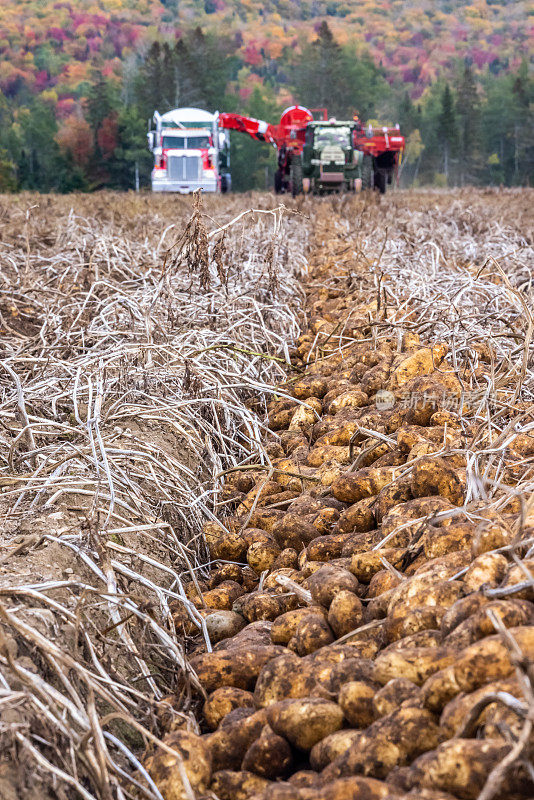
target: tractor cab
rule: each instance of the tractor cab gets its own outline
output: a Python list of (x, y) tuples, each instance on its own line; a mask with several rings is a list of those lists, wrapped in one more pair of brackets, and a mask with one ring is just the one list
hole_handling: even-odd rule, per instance
[(360, 167), (361, 163), (361, 154), (354, 148), (353, 139), (354, 122), (331, 120), (309, 122), (306, 129), (302, 160), (303, 186), (305, 190), (317, 192), (348, 190), (355, 188), (355, 181), (361, 177)]

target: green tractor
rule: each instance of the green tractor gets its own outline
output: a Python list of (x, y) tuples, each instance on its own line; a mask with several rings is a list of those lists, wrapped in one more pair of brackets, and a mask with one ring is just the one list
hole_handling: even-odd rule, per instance
[(294, 157), (292, 161), (291, 187), (294, 195), (300, 192), (318, 194), (333, 192), (356, 191), (361, 190), (363, 153), (354, 147), (354, 133), (356, 126), (355, 121), (344, 121), (330, 120), (308, 122), (305, 132), (305, 139), (301, 157)]

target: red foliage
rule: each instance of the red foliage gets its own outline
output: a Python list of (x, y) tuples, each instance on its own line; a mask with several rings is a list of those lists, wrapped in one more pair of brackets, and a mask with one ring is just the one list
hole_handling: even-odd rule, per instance
[(97, 134), (97, 141), (103, 157), (106, 160), (111, 158), (118, 144), (118, 131), (117, 112), (113, 112), (103, 120)]
[(70, 153), (73, 159), (76, 164), (82, 166), (86, 165), (93, 150), (93, 136), (89, 125), (86, 120), (79, 116), (72, 115), (66, 119), (56, 135), (55, 139), (62, 151)]

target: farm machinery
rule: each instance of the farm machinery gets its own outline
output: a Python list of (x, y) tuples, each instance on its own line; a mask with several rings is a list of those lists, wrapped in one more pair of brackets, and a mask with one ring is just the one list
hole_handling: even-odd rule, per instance
[(276, 193), (290, 192), (295, 196), (302, 192), (318, 194), (334, 191), (357, 191), (361, 188), (375, 188), (383, 193), (396, 175), (405, 144), (398, 126), (394, 128), (364, 128), (356, 115), (351, 121), (339, 121), (328, 117), (326, 109), (311, 110), (297, 105), (285, 110), (278, 125), (272, 125), (263, 121), (233, 113), (220, 113), (219, 118), (219, 127), (245, 133), (258, 141), (267, 142), (275, 146), (278, 154), (278, 166), (274, 181)]
[(234, 113), (209, 113), (200, 109), (176, 109), (161, 115), (155, 111), (156, 130), (148, 134), (149, 147), (155, 160), (152, 176), (152, 191), (189, 192), (199, 188), (207, 192), (228, 191), (231, 185), (229, 146), (229, 130), (243, 132), (257, 141), (269, 144), (277, 149), (278, 165), (274, 178), (275, 193), (290, 192), (295, 196), (301, 193), (320, 194), (335, 191), (357, 191), (361, 188), (374, 188), (383, 193), (396, 176), (405, 142), (398, 128), (364, 128), (356, 116), (352, 120), (344, 121), (328, 118), (326, 109), (309, 109), (296, 105), (285, 109), (278, 125)]
[(230, 165), (230, 147), (229, 134), (218, 125), (218, 112), (212, 114), (199, 108), (178, 108), (161, 115), (157, 110), (152, 117), (156, 128), (148, 133), (148, 146), (154, 156), (154, 167), (152, 171), (152, 190), (156, 192), (172, 192), (187, 193), (200, 189), (206, 192), (226, 192), (231, 188)]

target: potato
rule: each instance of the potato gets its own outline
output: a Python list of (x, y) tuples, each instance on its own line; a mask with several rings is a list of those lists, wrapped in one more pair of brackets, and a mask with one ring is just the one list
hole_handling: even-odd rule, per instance
[[(503, 587), (509, 587), (527, 582), (527, 578), (525, 572), (530, 575), (534, 576), (534, 559), (524, 559), (521, 566), (514, 564), (509, 567), (506, 577), (502, 584)], [(534, 601), (534, 589), (531, 585), (512, 594), (514, 598)]]
[[(368, 410), (363, 408), (359, 409), (350, 407), (346, 407), (338, 411), (336, 415), (328, 414), (324, 414), (321, 420), (314, 425), (311, 435), (314, 442), (324, 445), (344, 446), (348, 446), (353, 436), (362, 441), (365, 435), (358, 435), (359, 426), (358, 421), (363, 418), (369, 418)], [(375, 413), (371, 416), (374, 420), (379, 419), (379, 414)]]
[(357, 578), (358, 582), (365, 583), (369, 583), (374, 575), (385, 567), (382, 558), (384, 558), (394, 566), (400, 565), (406, 552), (406, 548), (384, 548), (379, 550), (371, 550), (366, 552), (354, 553), (351, 560), (350, 569), (351, 573)]
[(322, 406), (320, 402), (317, 398), (313, 398), (319, 404), (319, 413), (314, 406), (315, 404), (300, 405), (294, 412), (291, 418), (288, 429), (291, 431), (298, 430), (305, 432), (313, 426), (319, 417)]
[(233, 711), (222, 720), (218, 728), (212, 733), (206, 735), (203, 740), (208, 744), (212, 758), (214, 771), (225, 769), (238, 770), (245, 754), (250, 746), (260, 735), (266, 721), (264, 710), (255, 711), (251, 709), (241, 708)]
[(372, 530), (372, 531), (356, 533), (351, 534), (343, 546), (342, 551), (342, 557), (348, 557), (356, 553), (364, 553), (371, 549), (382, 540), (381, 532), (378, 530)]
[[(489, 774), (496, 764), (500, 762), (509, 751), (510, 746), (500, 741), (465, 739), (454, 739), (441, 744), (434, 750), (419, 757), (412, 766), (412, 772), (418, 786), (449, 791), (462, 800), (476, 800), (483, 788)], [(505, 793), (499, 792), (495, 797), (503, 800), (513, 794), (522, 782), (515, 771), (508, 771), (506, 781)]]
[(461, 597), (446, 610), (441, 622), (441, 628), (444, 638), (460, 624), (481, 608), (489, 603), (490, 599), (485, 597), (482, 593), (472, 593), (465, 597)]
[[(322, 507), (310, 520), (313, 526), (317, 529), (317, 533), (324, 535), (329, 534), (333, 529), (334, 524), (339, 520), (340, 513), (336, 508), (330, 507)], [(336, 464), (336, 470), (337, 468), (337, 462)]]
[(414, 465), (412, 473), (411, 491), (414, 497), (427, 497), (431, 495), (438, 495), (447, 499), (454, 505), (460, 506), (464, 500), (464, 486), (456, 471), (446, 463), (444, 459), (437, 457), (422, 458), (422, 459)]
[(320, 782), (320, 778), (314, 770), (299, 770), (291, 775), (288, 779), (288, 783), (295, 787), (308, 787), (316, 785)]
[(244, 618), (240, 615), (232, 611), (222, 610), (208, 614), (205, 618), (206, 626), (210, 640), (212, 644), (233, 636), (245, 627), (246, 623)]
[(263, 729), (259, 738), (254, 741), (248, 749), (243, 759), (242, 768), (266, 779), (273, 780), (287, 775), (292, 765), (293, 759), (291, 748), (285, 739), (275, 734), (267, 724)]
[(281, 493), (281, 487), (278, 482), (260, 477), (255, 485), (247, 494), (235, 513), (239, 516), (249, 512), (253, 505), (257, 504), (259, 501), (267, 499), (271, 502), (273, 497)]
[(265, 531), (269, 532), (273, 531), (278, 522), (283, 518), (284, 512), (278, 509), (273, 509), (257, 508), (250, 517), (248, 524), (251, 527), (259, 528)]
[(384, 467), (380, 468), (368, 467), (352, 473), (348, 471), (332, 484), (332, 493), (336, 499), (353, 504), (365, 498), (376, 495), (388, 484), (395, 479), (396, 475), (400, 469), (396, 467)]
[(364, 532), (372, 530), (376, 527), (376, 522), (373, 511), (373, 507), (375, 500), (375, 496), (371, 496), (358, 501), (342, 512), (337, 523), (337, 528), (341, 533)]
[(308, 442), (307, 437), (305, 437), (301, 431), (295, 431), (283, 430), (280, 434), (280, 442), (283, 450), (287, 458), (295, 452), (303, 448), (307, 451), (308, 449)]
[(281, 551), (273, 563), (271, 569), (276, 570), (286, 568), (294, 570), (298, 570), (298, 554), (296, 550), (292, 548), (286, 548)]
[(278, 431), (284, 429), (288, 429), (295, 412), (295, 406), (290, 407), (292, 408), (283, 409), (269, 413), (268, 420), (269, 429), (273, 431)]
[(406, 678), (400, 677), (391, 680), (381, 688), (375, 692), (373, 701), (375, 714), (376, 718), (390, 714), (400, 707), (404, 702), (409, 701), (416, 704), (420, 701), (421, 695), (421, 688)]
[(253, 696), (250, 692), (230, 686), (225, 686), (214, 691), (206, 700), (203, 707), (203, 713), (206, 723), (211, 730), (215, 730), (223, 718), (232, 711), (237, 708), (254, 708), (254, 702)]
[(390, 376), (390, 368), (392, 361), (392, 357), (386, 357), (379, 363), (365, 372), (361, 379), (360, 385), (362, 390), (370, 397), (374, 396), (377, 391), (386, 387)]
[(441, 739), (441, 734), (432, 714), (425, 709), (407, 706), (403, 706), (387, 716), (373, 722), (362, 734), (355, 746), (332, 762), (322, 773), (325, 781), (348, 775), (360, 773), (384, 779), (393, 767), (404, 764), (429, 748), (437, 747)]
[(450, 526), (442, 528), (431, 526), (420, 541), (424, 551), (425, 557), (429, 560), (441, 557), (450, 553), (459, 551), (470, 548), (474, 534), (474, 526), (468, 522), (453, 523)]
[(397, 616), (404, 616), (410, 608), (429, 606), (441, 606), (446, 608), (453, 604), (464, 591), (464, 585), (459, 581), (438, 580), (434, 572), (429, 571), (402, 583), (392, 592), (388, 605), (388, 613)]
[(534, 606), (526, 600), (498, 600), (489, 603), (477, 611), (459, 625), (445, 638), (444, 645), (463, 648), (484, 637), (495, 633), (494, 626), (487, 612), (492, 611), (505, 627), (509, 628), (532, 623), (534, 614)]
[[(398, 447), (396, 448), (389, 449), (373, 461), (369, 461), (367, 457), (364, 458), (362, 462), (362, 466), (373, 466), (377, 468), (381, 467), (400, 466), (406, 462), (406, 456)], [(375, 453), (378, 452), (378, 448), (369, 454), (369, 458), (372, 458)]]
[(311, 749), (315, 744), (326, 736), (341, 728), (343, 721), (343, 712), (338, 705), (322, 698), (307, 698), (303, 699), (291, 699), (283, 700), (267, 707), (267, 717), (269, 725), (278, 735), (282, 736), (298, 749), (306, 751)]
[(412, 479), (410, 475), (406, 475), (395, 479), (381, 489), (373, 506), (373, 513), (377, 523), (380, 523), (390, 510), (399, 504), (413, 499), (411, 489), (412, 483)]
[(267, 663), (259, 674), (254, 692), (254, 699), (257, 707), (261, 708), (275, 704), (279, 701), (291, 698), (305, 697), (313, 691), (316, 685), (316, 681), (311, 669), (295, 655), (289, 653)]
[(310, 764), (314, 770), (320, 771), (350, 748), (357, 747), (358, 741), (361, 737), (362, 731), (342, 729), (335, 732), (327, 736), (314, 745), (310, 753)]
[(365, 391), (353, 388), (339, 395), (329, 403), (328, 410), (329, 414), (335, 415), (342, 409), (347, 407), (358, 408), (367, 405), (369, 398)]
[(272, 623), (268, 621), (261, 620), (249, 624), (231, 638), (223, 640), (216, 644), (213, 648), (215, 652), (230, 650), (240, 650), (251, 649), (271, 645), (270, 631)]
[(271, 633), (271, 639), (274, 644), (279, 644), (286, 645), (295, 634), (298, 625), (300, 621), (311, 614), (321, 614), (324, 619), (325, 610), (318, 606), (306, 606), (308, 607), (295, 609), (279, 616), (272, 624)]
[(434, 712), (440, 712), (447, 703), (455, 697), (461, 690), (455, 676), (455, 669), (454, 663), (436, 672), (427, 679), (423, 685), (421, 691), (421, 695), (422, 701), (425, 707)]
[(383, 685), (394, 678), (401, 677), (407, 678), (417, 685), (421, 685), (434, 673), (453, 663), (456, 655), (450, 649), (435, 647), (414, 647), (401, 650), (389, 650), (378, 655), (375, 661), (375, 679)]
[[(209, 608), (231, 610), (234, 602), (245, 592), (241, 584), (232, 580), (226, 580), (218, 584), (216, 588), (203, 593), (203, 604)], [(200, 601), (195, 601), (195, 605), (202, 607)]]
[(328, 389), (328, 378), (317, 375), (309, 375), (300, 379), (292, 385), (292, 391), (295, 397), (301, 400), (306, 400), (311, 397), (318, 398), (323, 398)]
[(305, 794), (301, 796), (301, 800), (400, 800), (392, 795), (390, 789), (385, 783), (367, 777), (357, 776), (345, 777), (317, 787), (311, 787)]
[(472, 543), (472, 549), (475, 556), (509, 545), (513, 542), (515, 535), (505, 524), (498, 521), (488, 521), (479, 524)]
[[(366, 597), (370, 599), (377, 598), (382, 596), (386, 605), (387, 605), (387, 594), (399, 585), (402, 581), (400, 577), (394, 574), (390, 570), (384, 569), (374, 575), (369, 584)], [(369, 618), (370, 619), (374, 618), (369, 615), (369, 607), (371, 603), (367, 606)], [(384, 615), (386, 610), (384, 609)]]
[(337, 663), (321, 662), (322, 654), (318, 654), (317, 659), (313, 667), (313, 674), (318, 685), (322, 686), (328, 693), (329, 698), (332, 699), (337, 696), (343, 685), (350, 681), (365, 681), (369, 683), (373, 683), (373, 675), (374, 667), (373, 663), (370, 659), (354, 657), (355, 656), (350, 654), (341, 661)]
[(309, 654), (333, 642), (334, 638), (331, 630), (327, 622), (322, 614), (308, 614), (299, 620), (295, 633), (288, 645), (290, 649), (302, 656)]
[(328, 461), (334, 461), (341, 465), (348, 465), (351, 461), (348, 446), (339, 446), (316, 444), (308, 452), (306, 460), (306, 464), (311, 467), (319, 467)]
[(208, 585), (210, 589), (214, 589), (222, 582), (230, 580), (242, 584), (243, 578), (242, 567), (236, 564), (223, 564), (212, 571), (209, 577)]
[(348, 570), (328, 565), (324, 565), (307, 578), (305, 582), (314, 600), (317, 604), (328, 608), (336, 595), (341, 591), (346, 590), (356, 592), (359, 585), (357, 579)]
[(311, 542), (306, 548), (307, 556), (310, 561), (321, 561), (326, 562), (334, 558), (340, 557), (342, 552), (343, 547), (350, 535), (346, 533), (337, 533), (318, 537)]
[[(443, 709), (440, 719), (440, 726), (447, 736), (452, 739), (463, 725), (467, 716), (476, 705), (486, 697), (500, 691), (511, 693), (516, 696), (520, 695), (518, 681), (514, 675), (509, 678), (490, 683), (471, 693), (467, 694), (462, 693), (453, 698)], [(485, 710), (481, 709), (478, 720), (474, 720), (471, 731), (464, 732), (464, 736), (474, 736), (476, 729), (482, 722), (481, 718), (485, 717)]]
[(247, 549), (247, 544), (243, 536), (237, 533), (228, 532), (210, 542), (209, 547), (210, 554), (214, 560), (218, 559), (228, 561), (244, 562)]
[[(432, 519), (436, 514), (455, 508), (449, 501), (441, 497), (421, 497), (400, 504), (388, 511), (382, 520), (382, 534), (384, 538), (393, 534), (386, 544), (391, 547), (404, 547), (410, 544), (412, 537), (416, 531), (422, 527), (421, 521), (415, 521), (427, 518)], [(450, 521), (443, 520), (443, 524), (450, 524)], [(413, 525), (406, 524), (413, 520)]]
[(241, 614), (250, 622), (261, 620), (274, 620), (281, 614), (296, 606), (298, 600), (293, 596), (283, 596), (271, 594), (269, 591), (257, 591), (243, 596), (233, 606), (234, 610)]
[(334, 596), (329, 608), (327, 620), (336, 637), (339, 638), (359, 627), (362, 621), (363, 615), (363, 607), (361, 601), (358, 596), (351, 591), (347, 590), (343, 590)]
[(211, 786), (211, 792), (220, 800), (251, 800), (259, 795), (269, 785), (268, 781), (251, 772), (243, 771), (220, 770), (214, 774)]
[(283, 653), (283, 648), (272, 645), (245, 650), (240, 650), (206, 653), (191, 657), (190, 663), (197, 675), (202, 686), (209, 693), (223, 686), (231, 686), (243, 689), (253, 688), (255, 680), (263, 667), (267, 662)]
[(383, 629), (386, 642), (391, 643), (397, 641), (416, 633), (425, 630), (435, 630), (439, 628), (441, 620), (445, 612), (444, 608), (440, 606), (424, 606), (410, 609), (405, 616), (396, 617), (392, 616), (387, 618)]
[(176, 756), (158, 747), (154, 754), (145, 759), (144, 765), (154, 781), (160, 792), (167, 800), (187, 800), (190, 796), (190, 790), (186, 789), (180, 775), (179, 764), (181, 763), (193, 792), (201, 794), (209, 788), (212, 771), (212, 760), (210, 751), (204, 739), (188, 731), (182, 730), (177, 730), (165, 737), (164, 742), (176, 752)]
[(247, 551), (246, 559), (249, 565), (258, 575), (271, 568), (282, 551), (279, 546), (272, 542), (256, 542), (251, 544)]
[[(491, 681), (506, 677), (512, 672), (513, 666), (508, 648), (499, 634), (484, 639), (464, 649), (456, 658), (454, 664), (454, 672), (456, 680), (462, 691), (470, 692)], [(534, 660), (534, 626), (521, 626), (509, 629), (523, 655), (526, 660)]]
[(287, 512), (275, 526), (273, 530), (277, 542), (281, 549), (292, 548), (299, 551), (317, 537), (318, 531), (311, 523), (304, 520), (296, 514)]
[(376, 692), (379, 687), (377, 684), (370, 684), (364, 681), (350, 681), (342, 686), (339, 693), (338, 702), (349, 725), (353, 728), (365, 728), (374, 721), (376, 714), (373, 700)]
[(399, 363), (393, 367), (388, 388), (392, 390), (403, 386), (414, 377), (431, 374), (441, 363), (448, 349), (446, 344), (440, 343), (431, 348), (422, 348), (411, 354), (401, 359)]

